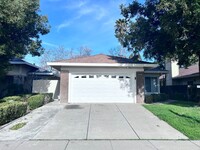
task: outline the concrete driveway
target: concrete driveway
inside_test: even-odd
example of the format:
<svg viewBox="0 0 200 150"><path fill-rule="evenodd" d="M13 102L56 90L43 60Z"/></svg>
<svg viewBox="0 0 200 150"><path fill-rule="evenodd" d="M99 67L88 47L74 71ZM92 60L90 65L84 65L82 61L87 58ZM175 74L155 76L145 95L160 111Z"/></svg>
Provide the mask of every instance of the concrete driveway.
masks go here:
<svg viewBox="0 0 200 150"><path fill-rule="evenodd" d="M82 104L78 105L68 105L63 109L57 113L53 119L31 139L46 140L60 139L65 140L99 140L97 139L105 140L110 139L108 140L126 139L130 140L131 139L187 139L187 137L173 128L163 121L159 119L147 110L141 105L135 104Z"/></svg>
<svg viewBox="0 0 200 150"><path fill-rule="evenodd" d="M0 129L0 150L75 150L131 150L135 149L140 150L175 150L179 149L184 150L200 150L200 141L190 141L182 134L164 122L160 120L140 105L134 104L91 104L69 105L65 105L53 102L35 110L29 114L10 123ZM16 131L10 130L10 127L20 122L27 122L26 126Z"/></svg>

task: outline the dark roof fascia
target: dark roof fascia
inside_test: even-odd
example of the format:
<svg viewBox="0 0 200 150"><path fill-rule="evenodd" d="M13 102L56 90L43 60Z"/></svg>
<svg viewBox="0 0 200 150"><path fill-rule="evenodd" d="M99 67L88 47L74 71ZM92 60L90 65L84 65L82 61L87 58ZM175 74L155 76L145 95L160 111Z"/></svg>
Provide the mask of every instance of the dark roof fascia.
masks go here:
<svg viewBox="0 0 200 150"><path fill-rule="evenodd" d="M180 79L189 78L198 77L199 75L199 73L194 73L196 74L193 74L182 76L173 77L173 79Z"/></svg>
<svg viewBox="0 0 200 150"><path fill-rule="evenodd" d="M145 75L146 73L159 74L157 73L162 74L167 74L169 72L166 70L162 71L144 71Z"/></svg>
<svg viewBox="0 0 200 150"><path fill-rule="evenodd" d="M20 61L20 62L10 60L9 63L13 65L26 65L37 69L41 69L39 67L30 63L24 61Z"/></svg>
<svg viewBox="0 0 200 150"><path fill-rule="evenodd" d="M59 74L56 74L52 72L30 72L29 75L33 75L42 76L51 76L60 77Z"/></svg>

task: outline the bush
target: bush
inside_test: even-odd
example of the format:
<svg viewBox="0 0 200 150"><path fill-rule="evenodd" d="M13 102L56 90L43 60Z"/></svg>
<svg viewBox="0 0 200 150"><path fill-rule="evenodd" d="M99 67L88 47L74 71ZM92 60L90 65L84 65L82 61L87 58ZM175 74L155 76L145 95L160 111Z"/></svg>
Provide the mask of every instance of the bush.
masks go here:
<svg viewBox="0 0 200 150"><path fill-rule="evenodd" d="M4 102L6 103L1 103L0 108L0 125L2 125L9 122L26 114L27 110L27 103L19 102Z"/></svg>
<svg viewBox="0 0 200 150"><path fill-rule="evenodd" d="M27 102L28 98L34 95L37 95L35 94L19 94L21 95L17 95L21 97L20 101Z"/></svg>
<svg viewBox="0 0 200 150"><path fill-rule="evenodd" d="M166 101L168 99L168 95L163 93L159 93L161 94L157 94L145 95L145 103L150 103L157 102Z"/></svg>
<svg viewBox="0 0 200 150"><path fill-rule="evenodd" d="M44 103L45 95L41 94L37 94L39 95L35 95L28 98L27 100L29 108L29 110L33 110L37 108L42 106Z"/></svg>
<svg viewBox="0 0 200 150"><path fill-rule="evenodd" d="M145 103L153 103L153 96L151 95L145 95Z"/></svg>
<svg viewBox="0 0 200 150"><path fill-rule="evenodd" d="M53 101L53 93L46 93L42 94L45 96L44 104L46 104Z"/></svg>
<svg viewBox="0 0 200 150"><path fill-rule="evenodd" d="M21 100L21 96L7 96L9 97L5 97L2 99L4 102L15 101L20 101Z"/></svg>

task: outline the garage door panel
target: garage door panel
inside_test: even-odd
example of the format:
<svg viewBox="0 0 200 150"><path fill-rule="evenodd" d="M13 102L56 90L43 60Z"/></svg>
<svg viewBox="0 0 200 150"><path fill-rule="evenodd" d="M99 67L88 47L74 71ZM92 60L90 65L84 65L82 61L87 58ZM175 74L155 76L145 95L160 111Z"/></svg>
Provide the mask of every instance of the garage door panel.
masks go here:
<svg viewBox="0 0 200 150"><path fill-rule="evenodd" d="M91 75L88 74L84 75L72 75L71 80L70 93L70 97L69 102L74 103L120 103L120 102L124 103L128 102L133 103L134 99L133 89L131 85L132 85L132 79L130 75L108 75L110 74L102 75Z"/></svg>

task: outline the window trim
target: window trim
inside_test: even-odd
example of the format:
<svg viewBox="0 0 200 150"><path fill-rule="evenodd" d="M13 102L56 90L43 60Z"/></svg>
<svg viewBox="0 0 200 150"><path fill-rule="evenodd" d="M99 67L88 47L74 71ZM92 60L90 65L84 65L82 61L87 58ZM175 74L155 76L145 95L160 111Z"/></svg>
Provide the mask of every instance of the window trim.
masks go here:
<svg viewBox="0 0 200 150"><path fill-rule="evenodd" d="M145 75L144 78L144 93L148 95L151 94L159 94L160 92L160 85L159 76L155 75ZM146 92L146 88L145 84L146 86L145 79L146 77L155 78L157 78L157 85L158 91L156 92Z"/></svg>

